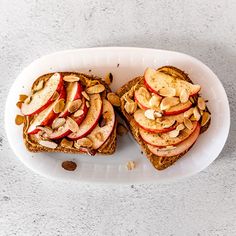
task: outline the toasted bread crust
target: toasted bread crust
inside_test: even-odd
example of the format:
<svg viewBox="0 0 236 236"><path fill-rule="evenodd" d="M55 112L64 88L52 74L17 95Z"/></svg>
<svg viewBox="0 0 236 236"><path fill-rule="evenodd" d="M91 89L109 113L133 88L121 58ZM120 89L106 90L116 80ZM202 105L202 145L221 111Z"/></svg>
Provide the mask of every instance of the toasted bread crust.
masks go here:
<svg viewBox="0 0 236 236"><path fill-rule="evenodd" d="M82 151L73 147L69 148L67 148L60 146L54 149L48 148L41 145L31 139L30 135L27 134L27 130L31 120L29 118L25 120L23 130L23 137L26 148L31 152L60 152L74 154L84 154L86 153ZM96 149L97 153L98 153L106 155L110 155L114 153L116 149L116 132L117 120L111 135L110 136L102 146L97 150ZM94 76L87 75L82 73L70 72L60 72L63 76L71 74L74 74L78 75L82 78L81 81L82 83L86 83L86 80L97 80L106 87L106 92L110 92L111 91L109 87L101 78ZM49 73L41 76L33 83L32 88L36 84L41 80L45 80L44 81L48 80L53 73Z"/></svg>
<svg viewBox="0 0 236 236"><path fill-rule="evenodd" d="M131 80L116 91L117 95L121 98L121 105L120 110L123 115L124 116L132 134L135 139L139 144L149 160L156 169L161 170L165 169L170 166L183 156L189 149L182 153L178 155L170 157L160 157L155 155L150 151L145 143L141 138L138 131L138 127L132 115L130 115L126 112L124 108L124 104L125 100L121 97L134 87L134 86L138 86L142 85L144 81L144 77L140 76ZM192 83L191 79L189 78L187 74L180 70L172 66L164 66L157 70L171 75L175 74L175 76ZM209 126L210 122L210 120L205 126L201 127L201 133L205 132Z"/></svg>

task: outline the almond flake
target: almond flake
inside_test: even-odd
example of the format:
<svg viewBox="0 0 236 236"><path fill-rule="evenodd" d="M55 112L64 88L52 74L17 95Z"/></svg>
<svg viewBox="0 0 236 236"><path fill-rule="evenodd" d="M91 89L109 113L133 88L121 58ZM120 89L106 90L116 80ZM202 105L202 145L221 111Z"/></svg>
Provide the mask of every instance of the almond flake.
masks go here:
<svg viewBox="0 0 236 236"><path fill-rule="evenodd" d="M204 112L202 116L201 125L202 126L206 125L210 119L210 114L208 112Z"/></svg>
<svg viewBox="0 0 236 236"><path fill-rule="evenodd" d="M144 113L144 114L146 117L147 118L151 120L155 120L155 115L154 114L155 110L151 109L147 109Z"/></svg>
<svg viewBox="0 0 236 236"><path fill-rule="evenodd" d="M166 88L161 88L158 92L159 95L166 97L174 97L176 94L176 89L171 87L164 87Z"/></svg>
<svg viewBox="0 0 236 236"><path fill-rule="evenodd" d="M199 119L200 121L201 116L197 107L195 107L193 111L194 118L198 121Z"/></svg>
<svg viewBox="0 0 236 236"><path fill-rule="evenodd" d="M193 113L193 108L188 109L185 113L184 111L184 116L185 118L189 118Z"/></svg>
<svg viewBox="0 0 236 236"><path fill-rule="evenodd" d="M188 101L189 97L189 93L186 89L182 89L181 93L180 91L180 96L179 96L181 104L182 103L186 103Z"/></svg>
<svg viewBox="0 0 236 236"><path fill-rule="evenodd" d="M158 111L155 111L154 114L155 118L159 118L162 117L162 113Z"/></svg>
<svg viewBox="0 0 236 236"><path fill-rule="evenodd" d="M27 95L21 94L19 96L19 100L20 102L24 102L28 97Z"/></svg>
<svg viewBox="0 0 236 236"><path fill-rule="evenodd" d="M62 164L62 168L68 171L75 171L76 167L77 169L77 164L75 162L71 161L63 161Z"/></svg>
<svg viewBox="0 0 236 236"><path fill-rule="evenodd" d="M63 77L63 80L67 82L75 82L80 80L80 78L76 75L67 75Z"/></svg>
<svg viewBox="0 0 236 236"><path fill-rule="evenodd" d="M128 133L128 129L123 125L124 124L118 123L117 129L117 133L120 137L121 136Z"/></svg>
<svg viewBox="0 0 236 236"><path fill-rule="evenodd" d="M184 129L185 129L185 128L184 124L179 124L176 128L176 130L180 131Z"/></svg>
<svg viewBox="0 0 236 236"><path fill-rule="evenodd" d="M135 167L136 166L134 161L128 161L126 165L127 170L133 170Z"/></svg>
<svg viewBox="0 0 236 236"><path fill-rule="evenodd" d="M96 84L98 85L95 85L86 89L86 92L89 94L97 94L103 92L105 90L105 86L101 84Z"/></svg>
<svg viewBox="0 0 236 236"><path fill-rule="evenodd" d="M107 85L110 85L111 84L113 80L113 76L112 73L108 73L105 77L105 79L104 80Z"/></svg>
<svg viewBox="0 0 236 236"><path fill-rule="evenodd" d="M52 129L57 129L65 124L66 121L65 118L57 118L53 121L52 125Z"/></svg>
<svg viewBox="0 0 236 236"><path fill-rule="evenodd" d="M179 105L179 99L176 97L166 97L164 98L163 98L160 105L160 109L162 110L166 110L172 107L173 106L177 105L178 103Z"/></svg>
<svg viewBox="0 0 236 236"><path fill-rule="evenodd" d="M67 125L70 130L74 133L78 132L79 128L78 124L70 117L67 117L66 122Z"/></svg>
<svg viewBox="0 0 236 236"><path fill-rule="evenodd" d="M169 118L170 119L167 119L161 122L162 127L164 128L168 128L174 125L176 121L177 120L173 119Z"/></svg>
<svg viewBox="0 0 236 236"><path fill-rule="evenodd" d="M21 115L16 115L15 119L15 123L16 125L20 125L24 123L25 119L25 117Z"/></svg>
<svg viewBox="0 0 236 236"><path fill-rule="evenodd" d="M63 110L65 106L65 100L63 99L59 99L55 105L53 109L53 111L57 114L63 111Z"/></svg>
<svg viewBox="0 0 236 236"><path fill-rule="evenodd" d="M101 132L97 132L95 135L96 138L100 141L104 141L103 133Z"/></svg>
<svg viewBox="0 0 236 236"><path fill-rule="evenodd" d="M80 99L76 99L78 100L75 100L71 102L69 107L68 110L70 113L74 113L75 112L80 108L82 104L82 100Z"/></svg>
<svg viewBox="0 0 236 236"><path fill-rule="evenodd" d="M37 83L38 84L33 87L33 92L36 92L42 90L44 86L44 80L41 80Z"/></svg>
<svg viewBox="0 0 236 236"><path fill-rule="evenodd" d="M73 141L70 141L65 138L64 137L60 143L60 146L67 148L72 148L73 146Z"/></svg>
<svg viewBox="0 0 236 236"><path fill-rule="evenodd" d="M179 134L179 130L173 130L169 132L168 133L170 138L174 138L178 136Z"/></svg>
<svg viewBox="0 0 236 236"><path fill-rule="evenodd" d="M23 103L19 101L16 103L16 105L20 110L21 108Z"/></svg>
<svg viewBox="0 0 236 236"><path fill-rule="evenodd" d="M154 95L150 98L149 103L150 107L154 109L158 109L159 105L160 105L160 101L161 101L159 97L155 95Z"/></svg>
<svg viewBox="0 0 236 236"><path fill-rule="evenodd" d="M89 101L90 101L90 98L88 94L84 91L81 92L83 93L81 93L84 98Z"/></svg>
<svg viewBox="0 0 236 236"><path fill-rule="evenodd" d="M133 101L131 99L131 102L126 102L125 106L124 107L126 111L128 114L132 114L136 111L137 107L137 104Z"/></svg>
<svg viewBox="0 0 236 236"><path fill-rule="evenodd" d="M37 125L37 129L41 130L42 132L43 130L43 134L44 133L48 136L52 134L53 133L52 129L48 127L38 126Z"/></svg>
<svg viewBox="0 0 236 236"><path fill-rule="evenodd" d="M202 97L198 97L198 100L197 104L199 109L201 110L205 110L206 106L204 99Z"/></svg>
<svg viewBox="0 0 236 236"><path fill-rule="evenodd" d="M43 140L39 140L38 143L43 146L49 148L53 149L57 148L58 144L57 146L57 143L50 141Z"/></svg>
<svg viewBox="0 0 236 236"><path fill-rule="evenodd" d="M74 146L79 149L81 147L89 148L92 147L93 143L94 142L90 141L92 140L86 137L79 139L74 142Z"/></svg>
<svg viewBox="0 0 236 236"><path fill-rule="evenodd" d="M84 111L83 110L80 110L76 111L73 115L74 117L78 117L84 114Z"/></svg>
<svg viewBox="0 0 236 236"><path fill-rule="evenodd" d="M86 101L86 105L88 109L90 106L90 105L89 101Z"/></svg>
<svg viewBox="0 0 236 236"><path fill-rule="evenodd" d="M108 93L107 96L108 101L113 105L119 107L121 104L119 96L114 93Z"/></svg>
<svg viewBox="0 0 236 236"><path fill-rule="evenodd" d="M140 87L138 90L138 93L144 97L144 98L148 100L152 97L151 96L148 90L144 87Z"/></svg>
<svg viewBox="0 0 236 236"><path fill-rule="evenodd" d="M51 98L52 101L54 101L59 97L59 93L56 91L55 91Z"/></svg>
<svg viewBox="0 0 236 236"><path fill-rule="evenodd" d="M190 119L188 118L184 118L184 125L190 130L194 129L193 128L193 125Z"/></svg>

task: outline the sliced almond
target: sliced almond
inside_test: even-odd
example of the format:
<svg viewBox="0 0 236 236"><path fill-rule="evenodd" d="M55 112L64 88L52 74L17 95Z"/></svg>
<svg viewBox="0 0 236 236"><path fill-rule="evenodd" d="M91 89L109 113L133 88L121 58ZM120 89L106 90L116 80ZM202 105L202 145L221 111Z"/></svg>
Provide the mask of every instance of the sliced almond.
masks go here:
<svg viewBox="0 0 236 236"><path fill-rule="evenodd" d="M95 85L86 89L86 92L89 94L97 94L103 92L105 90L105 86L101 84L96 84L98 85Z"/></svg>
<svg viewBox="0 0 236 236"><path fill-rule="evenodd" d="M68 110L70 113L74 113L75 112L80 108L82 104L82 100L80 99L76 99L78 100L75 100L71 102L69 107Z"/></svg>
<svg viewBox="0 0 236 236"><path fill-rule="evenodd" d="M28 96L24 101L25 104L29 104L31 102L32 98L31 96Z"/></svg>
<svg viewBox="0 0 236 236"><path fill-rule="evenodd" d="M64 137L60 143L60 146L67 148L72 148L73 146L73 141L70 141L65 138Z"/></svg>
<svg viewBox="0 0 236 236"><path fill-rule="evenodd" d="M90 105L89 101L86 101L86 105L88 109L90 106Z"/></svg>
<svg viewBox="0 0 236 236"><path fill-rule="evenodd" d="M51 98L52 101L54 101L59 97L59 93L56 91L55 91Z"/></svg>
<svg viewBox="0 0 236 236"><path fill-rule="evenodd" d="M79 139L78 140L74 142L74 146L77 148L83 147L88 148L92 147L93 143L92 140L86 137Z"/></svg>
<svg viewBox="0 0 236 236"><path fill-rule="evenodd" d="M95 135L96 138L100 141L104 141L103 133L101 132L97 132Z"/></svg>
<svg viewBox="0 0 236 236"><path fill-rule="evenodd" d="M179 134L179 130L175 129L176 130L173 130L169 132L168 133L170 138L174 138L178 136Z"/></svg>
<svg viewBox="0 0 236 236"><path fill-rule="evenodd" d="M19 100L20 102L24 102L28 97L27 95L21 94L19 96Z"/></svg>
<svg viewBox="0 0 236 236"><path fill-rule="evenodd" d="M138 90L138 93L142 95L142 96L148 100L152 97L151 96L148 90L144 87L140 87Z"/></svg>
<svg viewBox="0 0 236 236"><path fill-rule="evenodd" d="M161 96L168 97L174 97L176 94L176 89L171 87L164 87L166 88L161 88L158 92Z"/></svg>
<svg viewBox="0 0 236 236"><path fill-rule="evenodd" d="M169 118L170 119L165 119L165 120L161 122L162 127L164 128L168 128L174 125L176 121L177 120L173 119Z"/></svg>
<svg viewBox="0 0 236 236"><path fill-rule="evenodd" d="M129 102L126 102L125 106L124 107L127 113L129 114L133 114L137 109L137 104L133 101Z"/></svg>
<svg viewBox="0 0 236 236"><path fill-rule="evenodd" d="M75 82L80 80L80 77L76 75L67 75L63 77L63 80L67 82Z"/></svg>
<svg viewBox="0 0 236 236"><path fill-rule="evenodd" d="M151 120L155 120L155 114L154 116L155 110L151 109L147 109L144 113L144 114L147 118Z"/></svg>
<svg viewBox="0 0 236 236"><path fill-rule="evenodd" d="M58 144L54 142L50 141L43 140L39 140L38 143L43 146L49 148L53 149L57 148Z"/></svg>
<svg viewBox="0 0 236 236"><path fill-rule="evenodd" d="M16 103L16 106L20 109L21 109L23 102L19 101Z"/></svg>
<svg viewBox="0 0 236 236"><path fill-rule="evenodd" d="M105 77L104 80L107 85L110 85L111 84L113 80L113 76L112 73L108 73Z"/></svg>
<svg viewBox="0 0 236 236"><path fill-rule="evenodd" d="M193 113L193 108L188 109L185 113L184 111L184 116L185 118L189 118Z"/></svg>
<svg viewBox="0 0 236 236"><path fill-rule="evenodd" d="M176 128L176 130L180 131L184 129L185 129L185 125L183 124L179 124Z"/></svg>
<svg viewBox="0 0 236 236"><path fill-rule="evenodd" d="M134 161L128 161L126 165L126 168L129 170L133 170L135 167L136 166Z"/></svg>
<svg viewBox="0 0 236 236"><path fill-rule="evenodd" d="M78 132L79 128L78 124L70 117L67 117L66 122L67 125L70 130L74 133Z"/></svg>
<svg viewBox="0 0 236 236"><path fill-rule="evenodd" d="M53 108L53 111L57 114L63 111L63 110L65 106L65 100L63 99L62 99L58 100L58 101Z"/></svg>
<svg viewBox="0 0 236 236"><path fill-rule="evenodd" d="M201 115L197 107L195 107L193 111L194 118L198 121L199 119L200 121Z"/></svg>
<svg viewBox="0 0 236 236"><path fill-rule="evenodd" d="M149 103L150 107L154 109L158 109L160 104L161 99L157 96L155 95L154 95L150 98Z"/></svg>
<svg viewBox="0 0 236 236"><path fill-rule="evenodd" d="M123 125L124 124L118 123L117 128L117 133L120 137L121 136L128 133L128 129Z"/></svg>
<svg viewBox="0 0 236 236"><path fill-rule="evenodd" d="M180 97L179 95L180 101L182 103L186 103L188 101L189 97L189 93L186 89L182 89L180 93Z"/></svg>
<svg viewBox="0 0 236 236"><path fill-rule="evenodd" d="M66 120L65 118L57 118L53 121L52 125L52 129L57 129L65 124Z"/></svg>
<svg viewBox="0 0 236 236"><path fill-rule="evenodd" d="M179 105L179 99L176 97L166 97L164 98L163 98L160 105L160 109L162 110L166 110L172 107L173 106L177 105L178 103Z"/></svg>
<svg viewBox="0 0 236 236"><path fill-rule="evenodd" d="M162 117L163 114L161 112L157 111L155 111L154 114L155 118L159 118Z"/></svg>
<svg viewBox="0 0 236 236"><path fill-rule="evenodd" d="M188 118L184 118L184 125L190 130L194 129L193 128L193 125L190 119Z"/></svg>
<svg viewBox="0 0 236 236"><path fill-rule="evenodd" d="M53 130L51 128L42 126L37 126L37 130L38 129L42 131L44 131L42 132L46 134L46 136L47 136L51 135L53 132Z"/></svg>
<svg viewBox="0 0 236 236"><path fill-rule="evenodd" d="M44 80L40 80L33 88L33 92L36 92L41 90L42 88L43 90L44 84Z"/></svg>
<svg viewBox="0 0 236 236"><path fill-rule="evenodd" d="M15 119L15 123L16 125L20 125L24 123L25 119L25 117L21 115L16 115Z"/></svg>
<svg viewBox="0 0 236 236"><path fill-rule="evenodd" d="M81 93L84 98L89 101L90 99L89 95L84 91L81 92L83 93Z"/></svg>
<svg viewBox="0 0 236 236"><path fill-rule="evenodd" d="M76 111L73 115L74 117L78 117L84 114L84 111L83 110L80 110Z"/></svg>
<svg viewBox="0 0 236 236"><path fill-rule="evenodd" d="M206 125L210 119L211 116L210 115L208 112L204 112L202 116L201 125L202 126Z"/></svg>
<svg viewBox="0 0 236 236"><path fill-rule="evenodd" d="M201 110L205 110L206 106L204 99L202 97L198 97L198 100L197 104L199 109Z"/></svg>
<svg viewBox="0 0 236 236"><path fill-rule="evenodd" d="M76 167L77 169L77 164L75 162L71 161L63 161L62 164L62 168L68 171L75 171Z"/></svg>
<svg viewBox="0 0 236 236"><path fill-rule="evenodd" d="M114 93L108 93L107 96L108 101L113 105L118 107L122 104L121 103L119 96Z"/></svg>
<svg viewBox="0 0 236 236"><path fill-rule="evenodd" d="M195 117L194 116L193 114L190 118L191 121L197 121Z"/></svg>

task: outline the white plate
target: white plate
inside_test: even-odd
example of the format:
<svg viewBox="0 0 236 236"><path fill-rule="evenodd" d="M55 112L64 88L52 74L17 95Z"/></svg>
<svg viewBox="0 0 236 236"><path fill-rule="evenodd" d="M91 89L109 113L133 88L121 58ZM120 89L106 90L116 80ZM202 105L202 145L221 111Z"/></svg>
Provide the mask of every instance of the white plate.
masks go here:
<svg viewBox="0 0 236 236"><path fill-rule="evenodd" d="M221 83L217 77L208 67L198 60L190 56L176 52L162 50L138 48L110 47L108 48L99 48L81 49L58 52L40 58L32 63L26 68L22 72L17 78L12 86L7 99L5 113L5 126L9 142L17 157L28 167L39 174L56 179L69 180L84 182L125 183L156 182L170 181L192 175L206 168L210 163L214 161L221 151L226 141L228 135L230 123L230 114L227 96ZM201 92L205 98L209 100L208 106L212 114L212 119L210 127L207 132L201 135L191 150L182 158L177 163L163 171L158 171L154 169L145 156L141 154L139 147L129 135L120 138L117 149L114 155L105 157L101 156L92 157L85 155L75 155L52 153L31 153L27 151L23 143L22 136L22 127L16 126L14 122L15 116L19 111L15 105L18 99L18 94L27 94L33 81L39 76L46 73L60 71L77 71L94 74L102 77L110 72L114 75L114 81L111 86L114 91L128 81L136 76L142 75L146 67L158 68L165 65L170 65L175 66L188 73L191 79L202 86ZM65 171L61 166L62 160L75 160L78 164L76 171L72 172ZM126 171L126 164L128 160L133 160L137 163L137 167L132 171Z"/></svg>

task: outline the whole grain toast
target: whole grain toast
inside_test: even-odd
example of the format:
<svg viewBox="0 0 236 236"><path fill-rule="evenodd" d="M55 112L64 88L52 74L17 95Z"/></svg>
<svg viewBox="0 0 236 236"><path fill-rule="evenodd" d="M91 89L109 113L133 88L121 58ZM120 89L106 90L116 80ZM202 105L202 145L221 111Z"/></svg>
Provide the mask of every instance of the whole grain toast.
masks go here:
<svg viewBox="0 0 236 236"><path fill-rule="evenodd" d="M132 95L134 91L134 89L139 87L143 85L144 83L144 76L140 76L133 79L124 85L116 91L116 93L121 99L121 105L120 110L129 127L132 134L135 139L139 144L149 160L156 169L161 170L165 169L170 166L183 156L189 149L179 155L174 156L170 157L162 157L154 155L148 148L144 141L141 138L139 134L139 130L137 125L132 115L128 114L124 108L125 100L123 95L127 94L129 92L132 97ZM172 66L166 66L159 68L158 71L168 74L172 76L178 77L178 78L189 82L192 83L192 82L188 75L184 72L179 69ZM209 122L203 126L202 125L200 133L201 132L202 133L206 131L210 124L210 119ZM198 96L199 95L195 95L193 98L196 103Z"/></svg>
<svg viewBox="0 0 236 236"><path fill-rule="evenodd" d="M86 153L90 155L94 155L98 153L106 155L110 155L114 153L116 149L116 138L117 140L116 133L117 122L116 120L115 125L111 134L104 144L99 148L97 150L87 149L83 149L83 151L80 150L74 147L75 146L70 147L66 147L60 146L60 143L62 139L54 140L58 145L55 149L49 148L41 145L34 139L33 135L27 134L27 130L29 126L32 119L33 118L27 117L25 118L23 129L23 139L26 147L29 151L34 152L58 152L69 153L73 154ZM72 74L80 77L80 82L84 85L87 83L92 83L96 84L96 81L104 85L106 90L101 94L102 98L105 98L107 93L111 91L108 85L100 78L96 76L88 75L82 73L70 72L60 72L63 76ZM49 79L53 74L54 73L50 73L41 76L33 83L32 88L40 81L43 80L45 81Z"/></svg>

